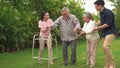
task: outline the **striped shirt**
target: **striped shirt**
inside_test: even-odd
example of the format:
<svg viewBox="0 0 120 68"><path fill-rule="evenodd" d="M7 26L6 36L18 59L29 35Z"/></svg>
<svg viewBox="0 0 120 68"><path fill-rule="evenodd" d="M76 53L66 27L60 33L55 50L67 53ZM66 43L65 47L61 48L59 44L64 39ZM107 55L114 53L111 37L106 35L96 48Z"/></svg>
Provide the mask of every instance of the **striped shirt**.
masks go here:
<svg viewBox="0 0 120 68"><path fill-rule="evenodd" d="M55 21L53 26L59 26L60 30L60 32L61 40L65 41L69 41L77 39L77 33L74 33L73 29L75 28L80 29L80 23L78 19L77 19L75 15L69 14L68 20L67 18L66 20L62 17L64 16L61 16Z"/></svg>

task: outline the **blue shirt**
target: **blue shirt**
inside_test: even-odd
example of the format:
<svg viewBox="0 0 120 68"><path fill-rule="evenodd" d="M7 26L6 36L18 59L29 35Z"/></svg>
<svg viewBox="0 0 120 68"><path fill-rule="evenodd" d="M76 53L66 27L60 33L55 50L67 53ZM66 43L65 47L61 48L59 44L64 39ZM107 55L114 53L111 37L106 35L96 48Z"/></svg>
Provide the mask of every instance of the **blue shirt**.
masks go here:
<svg viewBox="0 0 120 68"><path fill-rule="evenodd" d="M100 12L100 17L101 25L106 24L110 25L109 26L109 27L102 29L101 37L103 37L103 38L107 36L105 35L114 34L116 36L117 35L117 31L116 26L114 15L112 11L108 9L104 8L103 11Z"/></svg>

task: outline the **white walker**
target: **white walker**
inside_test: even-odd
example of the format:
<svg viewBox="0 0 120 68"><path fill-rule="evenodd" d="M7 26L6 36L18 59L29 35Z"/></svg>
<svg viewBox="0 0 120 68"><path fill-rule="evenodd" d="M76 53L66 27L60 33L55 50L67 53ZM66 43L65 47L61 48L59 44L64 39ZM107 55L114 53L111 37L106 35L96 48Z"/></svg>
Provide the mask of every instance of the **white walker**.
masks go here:
<svg viewBox="0 0 120 68"><path fill-rule="evenodd" d="M33 59L36 59L37 60L41 59L41 60L48 60L48 68L50 68L50 64L49 61L50 61L49 54L48 57L42 57L42 58L39 58L40 50L39 50L39 52L37 52L38 54L37 56L35 55L36 53L34 48L35 48L35 42L37 40L39 41L41 39L40 36L38 34L36 34L33 36L33 43L32 43L32 63L33 63ZM57 40L56 37L52 35L51 37L49 37L48 39L44 39L44 40L48 40L49 43L49 40L48 39L50 38L52 38L52 40L54 40L55 41L55 47L56 47L55 54L54 54L55 56L53 56L53 59L57 59L59 57L57 56ZM40 42L39 42L39 46L40 46ZM39 49L40 49L40 48ZM53 52L54 53L54 52Z"/></svg>

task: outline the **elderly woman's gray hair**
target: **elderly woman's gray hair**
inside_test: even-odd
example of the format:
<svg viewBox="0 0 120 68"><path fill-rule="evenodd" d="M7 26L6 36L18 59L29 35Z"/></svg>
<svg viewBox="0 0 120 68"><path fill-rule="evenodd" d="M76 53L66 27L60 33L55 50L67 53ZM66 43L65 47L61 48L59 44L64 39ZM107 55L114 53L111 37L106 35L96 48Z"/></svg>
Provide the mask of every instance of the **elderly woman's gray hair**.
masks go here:
<svg viewBox="0 0 120 68"><path fill-rule="evenodd" d="M69 12L69 8L68 7L64 7L60 10L62 11L66 11L65 10Z"/></svg>
<svg viewBox="0 0 120 68"><path fill-rule="evenodd" d="M86 12L82 15L85 16L89 17L92 21L93 19L93 17L91 13L90 12Z"/></svg>

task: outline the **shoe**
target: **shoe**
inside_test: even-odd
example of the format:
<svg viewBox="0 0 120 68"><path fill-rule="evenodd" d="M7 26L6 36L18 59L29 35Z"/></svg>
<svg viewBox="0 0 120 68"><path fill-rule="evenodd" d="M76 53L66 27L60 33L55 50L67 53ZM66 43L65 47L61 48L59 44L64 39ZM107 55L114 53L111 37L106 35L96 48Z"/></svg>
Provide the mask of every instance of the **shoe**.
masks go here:
<svg viewBox="0 0 120 68"><path fill-rule="evenodd" d="M41 64L43 62L40 60L37 62Z"/></svg>
<svg viewBox="0 0 120 68"><path fill-rule="evenodd" d="M53 64L52 60L50 63L51 64Z"/></svg>
<svg viewBox="0 0 120 68"><path fill-rule="evenodd" d="M63 67L67 66L69 64L63 64Z"/></svg>
<svg viewBox="0 0 120 68"><path fill-rule="evenodd" d="M66 67L68 65L64 65L61 67Z"/></svg>
<svg viewBox="0 0 120 68"><path fill-rule="evenodd" d="M75 65L77 63L70 63L70 65Z"/></svg>
<svg viewBox="0 0 120 68"><path fill-rule="evenodd" d="M96 65L91 64L90 67L92 68Z"/></svg>
<svg viewBox="0 0 120 68"><path fill-rule="evenodd" d="M106 68L110 68L108 67L103 67Z"/></svg>
<svg viewBox="0 0 120 68"><path fill-rule="evenodd" d="M108 68L110 67L106 65L104 68Z"/></svg>
<svg viewBox="0 0 120 68"><path fill-rule="evenodd" d="M86 65L90 65L90 63L86 63Z"/></svg>

